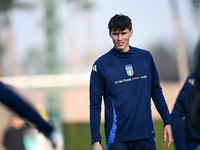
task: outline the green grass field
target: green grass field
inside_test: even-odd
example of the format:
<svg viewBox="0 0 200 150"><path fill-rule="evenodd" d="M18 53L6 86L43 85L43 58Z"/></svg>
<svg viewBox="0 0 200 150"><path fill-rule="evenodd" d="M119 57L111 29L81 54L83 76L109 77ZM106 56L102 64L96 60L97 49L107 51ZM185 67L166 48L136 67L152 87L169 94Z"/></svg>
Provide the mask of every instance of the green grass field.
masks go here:
<svg viewBox="0 0 200 150"><path fill-rule="evenodd" d="M63 131L65 139L65 141L64 146L65 146L64 150L92 150L91 142L90 131L89 123L78 123L74 124L66 123L63 127ZM156 136L156 142L157 150L170 150L174 150L174 145L170 145L172 146L168 149L167 146L167 142L169 141L164 142L163 139L163 124L161 120L154 120L154 124ZM104 127L102 123L101 126L102 144L103 150L106 150L105 138L104 131Z"/></svg>

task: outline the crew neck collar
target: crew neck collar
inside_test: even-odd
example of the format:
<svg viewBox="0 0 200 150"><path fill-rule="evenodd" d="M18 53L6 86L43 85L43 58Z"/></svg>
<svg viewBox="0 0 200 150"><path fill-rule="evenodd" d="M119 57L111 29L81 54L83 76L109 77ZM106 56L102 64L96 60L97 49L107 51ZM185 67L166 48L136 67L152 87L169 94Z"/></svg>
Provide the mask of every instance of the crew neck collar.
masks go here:
<svg viewBox="0 0 200 150"><path fill-rule="evenodd" d="M115 49L115 47L112 48L114 49L112 49L114 53L116 53L118 55L128 55L136 53L134 52L134 48L132 46L128 46L130 47L130 50L126 52L121 52Z"/></svg>

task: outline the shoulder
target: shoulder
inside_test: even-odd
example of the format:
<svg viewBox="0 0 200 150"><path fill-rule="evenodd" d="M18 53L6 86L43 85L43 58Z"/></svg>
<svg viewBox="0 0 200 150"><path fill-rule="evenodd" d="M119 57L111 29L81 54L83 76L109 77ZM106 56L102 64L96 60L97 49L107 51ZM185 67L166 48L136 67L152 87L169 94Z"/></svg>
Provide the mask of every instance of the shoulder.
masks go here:
<svg viewBox="0 0 200 150"><path fill-rule="evenodd" d="M104 54L97 59L94 63L94 65L104 65L108 62L109 62L110 59L111 61L112 54L111 53L111 49L110 51Z"/></svg>
<svg viewBox="0 0 200 150"><path fill-rule="evenodd" d="M188 84L190 86L195 87L199 87L199 83L200 85L199 81L194 73L191 73L187 78L186 83L184 84Z"/></svg>
<svg viewBox="0 0 200 150"><path fill-rule="evenodd" d="M194 94L196 90L196 81L197 81L195 77L194 73L191 73L187 78L179 94L180 95L185 95L185 94L189 96L194 95Z"/></svg>
<svg viewBox="0 0 200 150"><path fill-rule="evenodd" d="M92 74L94 72L102 74L103 70L104 70L103 67L104 69L107 63L109 59L110 61L111 55L111 49L110 51L104 54L97 59L94 63L92 67Z"/></svg>
<svg viewBox="0 0 200 150"><path fill-rule="evenodd" d="M151 54L148 50L142 49L135 47L131 47L133 48L135 53L141 55L151 56Z"/></svg>
<svg viewBox="0 0 200 150"><path fill-rule="evenodd" d="M142 49L136 47L132 47L136 55L146 59L149 60L153 60L153 58L151 54L148 50Z"/></svg>

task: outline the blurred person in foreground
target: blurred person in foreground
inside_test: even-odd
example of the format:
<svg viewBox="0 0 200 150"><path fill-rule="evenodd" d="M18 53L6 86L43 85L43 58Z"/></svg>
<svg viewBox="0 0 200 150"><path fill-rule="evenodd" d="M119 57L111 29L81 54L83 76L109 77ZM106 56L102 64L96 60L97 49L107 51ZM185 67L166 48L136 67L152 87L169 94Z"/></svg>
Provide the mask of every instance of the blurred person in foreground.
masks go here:
<svg viewBox="0 0 200 150"><path fill-rule="evenodd" d="M41 132L50 140L53 147L55 148L61 145L63 140L61 134L49 123L43 119L35 109L33 109L33 107L26 102L17 94L10 88L1 82L0 83L0 102L1 102L5 105L23 118L29 121Z"/></svg>
<svg viewBox="0 0 200 150"><path fill-rule="evenodd" d="M170 114L161 88L158 74L152 56L149 51L130 46L129 43L131 37L133 33L131 20L129 17L122 14L117 14L111 18L108 24L109 34L113 41L114 47L109 52L102 56L94 63L91 74L90 81L90 124L93 148L93 150L102 150L101 144L100 123L102 97L103 95L105 106L105 131L107 146L107 150L156 150L155 134L151 110L151 98L153 98L154 103L164 122L164 141L169 137L168 148L173 141L173 139L170 122Z"/></svg>
<svg viewBox="0 0 200 150"><path fill-rule="evenodd" d="M200 42L199 40L196 50L197 54L197 58L195 68L193 72L189 75L180 92L175 103L174 107L172 111L172 128L174 139L176 150L200 150Z"/></svg>
<svg viewBox="0 0 200 150"><path fill-rule="evenodd" d="M14 115L12 115L10 119L9 127L6 130L4 134L3 140L3 144L6 149L7 150L25 150L24 141L23 142L24 137L24 134L26 129L24 120L23 120L18 117Z"/></svg>

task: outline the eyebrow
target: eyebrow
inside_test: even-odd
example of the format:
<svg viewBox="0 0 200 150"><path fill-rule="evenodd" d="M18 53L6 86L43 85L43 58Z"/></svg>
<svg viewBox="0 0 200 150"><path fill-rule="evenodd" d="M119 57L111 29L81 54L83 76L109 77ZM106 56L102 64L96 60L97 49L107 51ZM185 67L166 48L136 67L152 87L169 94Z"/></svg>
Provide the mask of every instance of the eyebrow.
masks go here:
<svg viewBox="0 0 200 150"><path fill-rule="evenodd" d="M119 31L113 31L112 34L124 34L128 32L129 31L123 31L117 32Z"/></svg>

